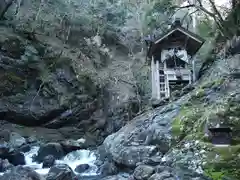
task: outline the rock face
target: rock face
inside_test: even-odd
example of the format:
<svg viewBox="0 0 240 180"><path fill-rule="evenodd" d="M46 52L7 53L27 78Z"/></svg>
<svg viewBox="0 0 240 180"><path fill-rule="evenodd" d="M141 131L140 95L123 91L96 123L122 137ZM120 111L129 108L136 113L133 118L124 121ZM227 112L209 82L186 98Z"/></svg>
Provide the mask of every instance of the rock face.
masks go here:
<svg viewBox="0 0 240 180"><path fill-rule="evenodd" d="M34 127L38 126L55 129L64 128L62 127L71 129L73 133L64 131L62 134L66 138L76 139L83 138L88 139L89 146L94 146L102 143L104 137L118 130L139 111L135 99L134 87L124 82L116 86L116 90L112 91L113 85L108 83L104 84L105 80L101 81L102 85L99 84L99 78L96 76L101 69L95 69L93 63L90 59L98 58L102 54L96 48L92 48L92 52L87 51L86 55L82 52L73 48L61 46L63 42L57 38L53 39L36 35L33 40L21 34L22 36L14 33L12 29L0 27L0 78L1 82L0 89L0 118L12 123L22 125ZM25 143L24 139L18 139L17 146ZM79 38L83 46L88 46L84 40ZM117 103L115 99L120 96L124 96ZM85 71L82 66L91 72L90 73ZM88 57L91 53L92 57Z"/></svg>
<svg viewBox="0 0 240 180"><path fill-rule="evenodd" d="M164 109L158 108L157 110L143 114L144 115L139 116L133 120L127 125L118 131L118 132L107 137L104 142L105 149L113 156L114 161L120 164L130 167L134 167L139 162L150 162L153 157L160 157L168 151L170 147L171 141L171 127L172 119L176 116L179 111L180 107L179 105L180 101L173 106L171 105L165 107Z"/></svg>
<svg viewBox="0 0 240 180"><path fill-rule="evenodd" d="M190 92L184 92L181 97L176 97L167 104L156 108L135 118L124 127L117 132L107 137L103 144L106 150L117 164L132 169L141 164L155 166L155 173L148 179L173 179L174 177L182 180L201 179L201 180L214 179L216 173L222 178L239 179L239 165L235 162L239 161L239 147L240 143L239 138L239 130L240 126L239 121L240 85L240 79L235 74L240 71L240 66L239 61L240 55L236 55L225 59L217 59L211 68L206 73L195 87L186 90ZM231 146L224 148L219 148L212 145L208 130L208 127L214 127L220 124L230 126L233 131L233 140ZM140 178L139 171L135 168L135 179ZM169 167L171 171L165 168Z"/></svg>
<svg viewBox="0 0 240 180"><path fill-rule="evenodd" d="M5 175L1 176L0 175L0 180L42 180L42 178L34 171L32 169L20 166L18 166L13 168L8 172L3 174Z"/></svg>

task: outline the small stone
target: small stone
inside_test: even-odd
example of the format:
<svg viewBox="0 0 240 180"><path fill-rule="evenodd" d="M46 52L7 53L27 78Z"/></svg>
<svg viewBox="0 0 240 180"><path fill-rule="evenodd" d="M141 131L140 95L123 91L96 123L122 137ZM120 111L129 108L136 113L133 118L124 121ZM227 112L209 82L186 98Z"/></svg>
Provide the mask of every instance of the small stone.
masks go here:
<svg viewBox="0 0 240 180"><path fill-rule="evenodd" d="M10 135L10 141L9 141L13 148L14 147L19 147L25 144L26 144L26 142L25 138L24 138L20 135L18 133L12 132Z"/></svg>
<svg viewBox="0 0 240 180"><path fill-rule="evenodd" d="M75 171L78 173L82 173L90 168L91 167L87 164L81 164L77 166L74 170Z"/></svg>
<svg viewBox="0 0 240 180"><path fill-rule="evenodd" d="M53 155L49 155L45 157L44 156L42 168L49 168L53 166L55 162L55 159Z"/></svg>

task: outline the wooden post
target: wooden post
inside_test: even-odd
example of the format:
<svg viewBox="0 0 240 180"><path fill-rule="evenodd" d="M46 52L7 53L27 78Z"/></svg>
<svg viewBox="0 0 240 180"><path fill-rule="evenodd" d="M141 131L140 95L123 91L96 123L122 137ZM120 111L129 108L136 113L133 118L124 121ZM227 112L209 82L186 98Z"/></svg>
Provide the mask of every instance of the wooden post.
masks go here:
<svg viewBox="0 0 240 180"><path fill-rule="evenodd" d="M156 97L156 91L155 76L155 65L154 58L152 55L151 67L151 71L152 77L151 81L152 85L152 99L155 99Z"/></svg>
<svg viewBox="0 0 240 180"><path fill-rule="evenodd" d="M189 82L188 84L192 84L192 79L193 73L192 75L191 70L188 71L190 71L188 76Z"/></svg>
<svg viewBox="0 0 240 180"><path fill-rule="evenodd" d="M192 62L192 72L193 70L192 77L192 83L196 81L196 77L195 66L195 61L193 57Z"/></svg>
<svg viewBox="0 0 240 180"><path fill-rule="evenodd" d="M166 91L165 94L166 98L169 98L170 96L169 82L168 77L169 75L168 74L166 75L165 84Z"/></svg>
<svg viewBox="0 0 240 180"><path fill-rule="evenodd" d="M159 101L160 97L161 99L160 94L160 79L159 75L160 77L159 72L159 60L156 60L156 67L155 71L156 79L156 97Z"/></svg>

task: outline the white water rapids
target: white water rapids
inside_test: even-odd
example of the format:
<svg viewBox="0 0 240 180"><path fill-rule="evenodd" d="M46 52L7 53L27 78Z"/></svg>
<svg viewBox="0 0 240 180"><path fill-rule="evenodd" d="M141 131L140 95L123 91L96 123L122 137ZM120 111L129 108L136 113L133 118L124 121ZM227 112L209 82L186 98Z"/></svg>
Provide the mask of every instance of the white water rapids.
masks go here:
<svg viewBox="0 0 240 180"><path fill-rule="evenodd" d="M82 173L79 175L86 176L93 176L97 175L97 167L94 163L96 159L96 157L93 152L92 152L89 150L79 150L68 153L64 158L60 160L56 160L56 164L66 164L71 167L73 171L77 174L80 174L76 172L73 170L79 165L83 164L87 164L91 167L83 173ZM32 147L30 151L25 153L24 152L26 164L25 166L33 168L36 172L42 175L46 175L49 171L50 168L42 168L42 163L39 164L35 162L33 162L33 156L36 155L39 149L39 147L35 147Z"/></svg>

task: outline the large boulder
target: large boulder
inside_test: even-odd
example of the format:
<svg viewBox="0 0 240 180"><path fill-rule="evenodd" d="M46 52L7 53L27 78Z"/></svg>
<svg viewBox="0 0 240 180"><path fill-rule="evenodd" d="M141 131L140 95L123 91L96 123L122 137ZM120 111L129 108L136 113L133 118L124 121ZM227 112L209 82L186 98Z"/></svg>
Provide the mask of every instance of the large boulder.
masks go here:
<svg viewBox="0 0 240 180"><path fill-rule="evenodd" d="M9 144L5 143L1 144L0 145L0 158L2 159L6 159L12 164L16 166L17 165L24 165L25 163L25 159L24 154L17 150L10 148Z"/></svg>
<svg viewBox="0 0 240 180"><path fill-rule="evenodd" d="M12 150L14 151L12 151L7 155L6 160L7 158L9 162L16 166L19 165L25 165L26 161L25 163L25 157L23 153L18 151Z"/></svg>
<svg viewBox="0 0 240 180"><path fill-rule="evenodd" d="M10 169L13 167L12 163L11 165L7 159L2 160L4 159L0 159L0 172L5 172L5 171Z"/></svg>
<svg viewBox="0 0 240 180"><path fill-rule="evenodd" d="M18 166L13 168L8 172L4 173L3 176L0 176L0 180L42 180L42 177L41 179L40 175L30 168L21 166Z"/></svg>
<svg viewBox="0 0 240 180"><path fill-rule="evenodd" d="M77 180L77 179L71 168L68 165L64 164L58 164L54 166L50 168L50 169L46 177L46 180Z"/></svg>
<svg viewBox="0 0 240 180"><path fill-rule="evenodd" d="M36 161L41 162L43 161L46 156L51 155L55 158L58 159L62 158L65 154L61 145L62 144L56 143L47 143L40 147L40 148L36 157L35 158Z"/></svg>
<svg viewBox="0 0 240 180"><path fill-rule="evenodd" d="M155 111L150 111L139 116L134 119L128 124L117 132L109 136L105 139L104 144L105 148L108 152L112 156L114 161L120 164L130 167L135 167L137 163L142 162L150 162L152 157L158 157L165 153L169 150L171 142L171 127L172 119L178 114L179 110L179 105L182 100L180 100L174 104L171 104L162 109L158 107Z"/></svg>

